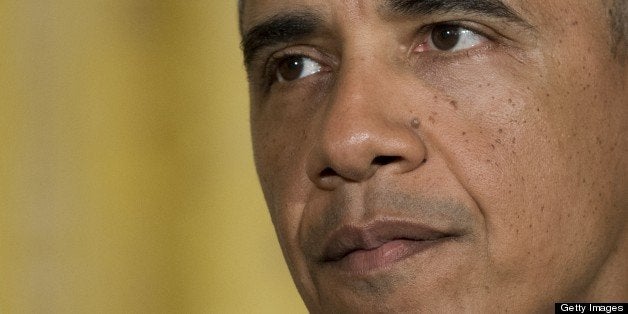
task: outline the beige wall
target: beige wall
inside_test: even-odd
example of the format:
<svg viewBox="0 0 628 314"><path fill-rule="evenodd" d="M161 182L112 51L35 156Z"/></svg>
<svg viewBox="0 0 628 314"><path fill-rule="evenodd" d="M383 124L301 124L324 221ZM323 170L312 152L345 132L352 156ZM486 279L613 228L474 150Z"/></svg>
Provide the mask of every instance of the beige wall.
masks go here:
<svg viewBox="0 0 628 314"><path fill-rule="evenodd" d="M197 0L184 1L124 0L0 0L0 313L293 313L306 312L286 271L255 175L250 150L245 76L238 47L235 1Z"/></svg>

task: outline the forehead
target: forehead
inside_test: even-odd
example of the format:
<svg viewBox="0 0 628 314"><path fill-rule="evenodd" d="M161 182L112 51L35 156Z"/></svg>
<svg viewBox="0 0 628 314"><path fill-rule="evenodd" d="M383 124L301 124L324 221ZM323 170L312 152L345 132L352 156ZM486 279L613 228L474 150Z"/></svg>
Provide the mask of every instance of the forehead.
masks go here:
<svg viewBox="0 0 628 314"><path fill-rule="evenodd" d="M467 3L479 7L497 4L510 9L533 24L543 24L547 21L554 19L562 19L567 15L574 16L581 15L585 16L594 8L600 9L607 1L558 0L458 0L335 0L240 0L241 9L240 16L242 29L246 30L270 17L284 12L297 11L317 11L323 18L332 16L331 12L342 11L344 15L356 15L364 12L368 7L372 8L383 7L388 4L398 4L410 6L414 3L421 3L430 6L438 6L440 2L445 6L455 3L462 4Z"/></svg>
<svg viewBox="0 0 628 314"><path fill-rule="evenodd" d="M247 29L258 22L277 14L285 12L296 11L314 11L318 13L323 17L330 16L333 11L342 11L344 15L357 15L362 14L370 8L376 8L380 9L388 7L409 7L418 4L428 7L438 7L457 6L474 3L473 6L478 7L489 7L502 6L506 8L513 8L517 11L521 11L523 7L521 0L475 0L473 1L465 0L362 0L240 0L240 16L243 29Z"/></svg>

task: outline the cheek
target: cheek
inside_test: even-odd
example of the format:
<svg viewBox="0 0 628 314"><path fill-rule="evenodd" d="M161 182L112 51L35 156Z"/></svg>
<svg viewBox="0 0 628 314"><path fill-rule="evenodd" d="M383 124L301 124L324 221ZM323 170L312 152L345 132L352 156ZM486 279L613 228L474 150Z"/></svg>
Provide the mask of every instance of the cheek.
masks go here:
<svg viewBox="0 0 628 314"><path fill-rule="evenodd" d="M522 70L501 59L492 59L481 66L476 63L461 64L449 76L456 78L448 81L444 92L457 102L450 119L460 126L441 131L450 143L440 143L444 147L448 147L452 166L452 170L465 189L477 203L486 223L487 238L491 254L500 259L497 264L510 265L515 264L512 259L522 260L521 256L530 252L520 241L534 237L537 244L545 241L548 221L552 220L551 204L544 204L554 187L555 182L547 172L546 165L560 162L555 160L558 150L547 140L552 137L545 118L546 110L543 106L544 100L536 93L544 88L538 71Z"/></svg>
<svg viewBox="0 0 628 314"><path fill-rule="evenodd" d="M545 133L539 101L532 91L538 90L541 84L533 71L520 69L511 65L512 61L502 56L489 59L460 64L454 69L447 69L444 76L448 77L447 82L440 85L446 95L453 99L449 116L445 117L444 121L453 121L450 125L439 130L441 137L439 145L448 148L455 174L474 198L479 202L481 207L494 208L508 208L512 212L513 204L523 202L521 191L526 177L531 175L529 170L539 170L525 160L527 155L536 154L536 140Z"/></svg>
<svg viewBox="0 0 628 314"><path fill-rule="evenodd" d="M283 204L289 199L301 194L307 184L304 180L306 176L305 165L307 157L311 149L312 135L309 130L320 118L322 104L326 103L323 96L312 92L324 87L322 83L318 82L313 83L317 89L306 86L295 87L292 91L287 87L277 90L261 103L252 105L251 116L251 122L253 145L256 164L262 185L266 194L272 194L276 204Z"/></svg>
<svg viewBox="0 0 628 314"><path fill-rule="evenodd" d="M310 298L316 294L311 282L299 243L299 232L303 224L306 204L311 187L304 168L308 149L308 136L305 128L307 124L297 120L274 117L266 118L262 116L258 116L251 119L255 157L257 169L264 194L283 254L298 289L308 305L315 302Z"/></svg>
<svg viewBox="0 0 628 314"><path fill-rule="evenodd" d="M298 176L298 171L301 167L300 157L300 148L296 146L291 138L295 137L294 132L284 132L287 128L279 123L254 123L253 147L256 165L263 189L275 198L282 197L283 191L290 188L294 183Z"/></svg>
<svg viewBox="0 0 628 314"><path fill-rule="evenodd" d="M617 163L612 154L599 154L601 150L610 151L617 146L613 131L621 128L618 118L602 116L609 108L590 109L592 104L601 104L600 95L589 91L598 88L594 83L577 83L567 86L564 77L554 78L559 83L551 84L552 76L541 72L520 72L504 63L499 67L488 65L482 69L483 75L477 75L477 66L460 67L453 73L444 92L457 101L456 108L449 119L459 126L440 132L449 143L439 143L443 147L448 147L453 171L467 191L478 204L485 219L489 254L496 271L501 274L520 277L541 278L548 273L565 274L565 269L569 269L571 273L584 274L586 268L597 265L602 251L610 249L608 239L593 245L604 233L611 238L617 232L608 221L622 221L622 215L612 208L612 170ZM602 73L591 82L604 81ZM548 280L559 281L568 279L555 276ZM581 261L579 265L568 264L573 260ZM582 77L582 73L574 73L573 77Z"/></svg>
<svg viewBox="0 0 628 314"><path fill-rule="evenodd" d="M256 167L273 222L278 230L284 230L283 226L291 226L298 225L301 210L307 190L308 182L305 173L305 159L307 155L308 145L302 145L308 141L306 129L306 123L267 112L257 112L256 116L252 115L251 122L253 145Z"/></svg>

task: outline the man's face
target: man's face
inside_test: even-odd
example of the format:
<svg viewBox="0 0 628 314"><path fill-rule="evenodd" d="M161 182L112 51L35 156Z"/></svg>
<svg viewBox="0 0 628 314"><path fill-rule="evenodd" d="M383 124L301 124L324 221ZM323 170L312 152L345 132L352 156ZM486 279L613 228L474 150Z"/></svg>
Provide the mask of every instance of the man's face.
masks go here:
<svg viewBox="0 0 628 314"><path fill-rule="evenodd" d="M247 0L242 17L245 56L250 77L251 123L256 164L269 209L288 265L308 308L314 312L482 311L541 311L553 308L553 302L601 297L625 299L628 204L627 126L628 116L627 69L612 51L607 2L574 0L449 1L375 0Z"/></svg>

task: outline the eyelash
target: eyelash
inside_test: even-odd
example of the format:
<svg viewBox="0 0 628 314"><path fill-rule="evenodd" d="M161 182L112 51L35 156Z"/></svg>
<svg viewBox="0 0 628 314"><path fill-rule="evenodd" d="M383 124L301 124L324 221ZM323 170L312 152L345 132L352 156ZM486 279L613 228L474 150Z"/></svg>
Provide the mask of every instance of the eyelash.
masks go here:
<svg viewBox="0 0 628 314"><path fill-rule="evenodd" d="M287 50L284 50L271 56L264 66L264 68L262 80L263 86L267 92L275 83L278 83L277 72L279 65L290 58L299 57L308 58L313 60L321 64L323 68L329 68L329 66L325 66L326 63L320 60L327 57L321 56L321 52L318 52L319 56L314 57L312 52L308 53L304 53L303 51L293 51L297 49L292 49L288 48ZM320 72L326 72L326 70Z"/></svg>
<svg viewBox="0 0 628 314"><path fill-rule="evenodd" d="M422 38L422 40L417 41L415 45L413 45L411 51L412 51L420 45L430 41L434 30L439 27L449 26L469 31L475 35L482 37L490 43L496 42L498 40L495 35L493 35L486 31L480 30L476 23L472 23L463 21L449 21L445 22L434 23L421 28L417 33L417 37ZM455 57L462 53L466 53L467 51L477 49L473 47L465 49L461 51L446 51L441 50L431 51L431 53L449 57ZM468 25L473 24L475 25Z"/></svg>

